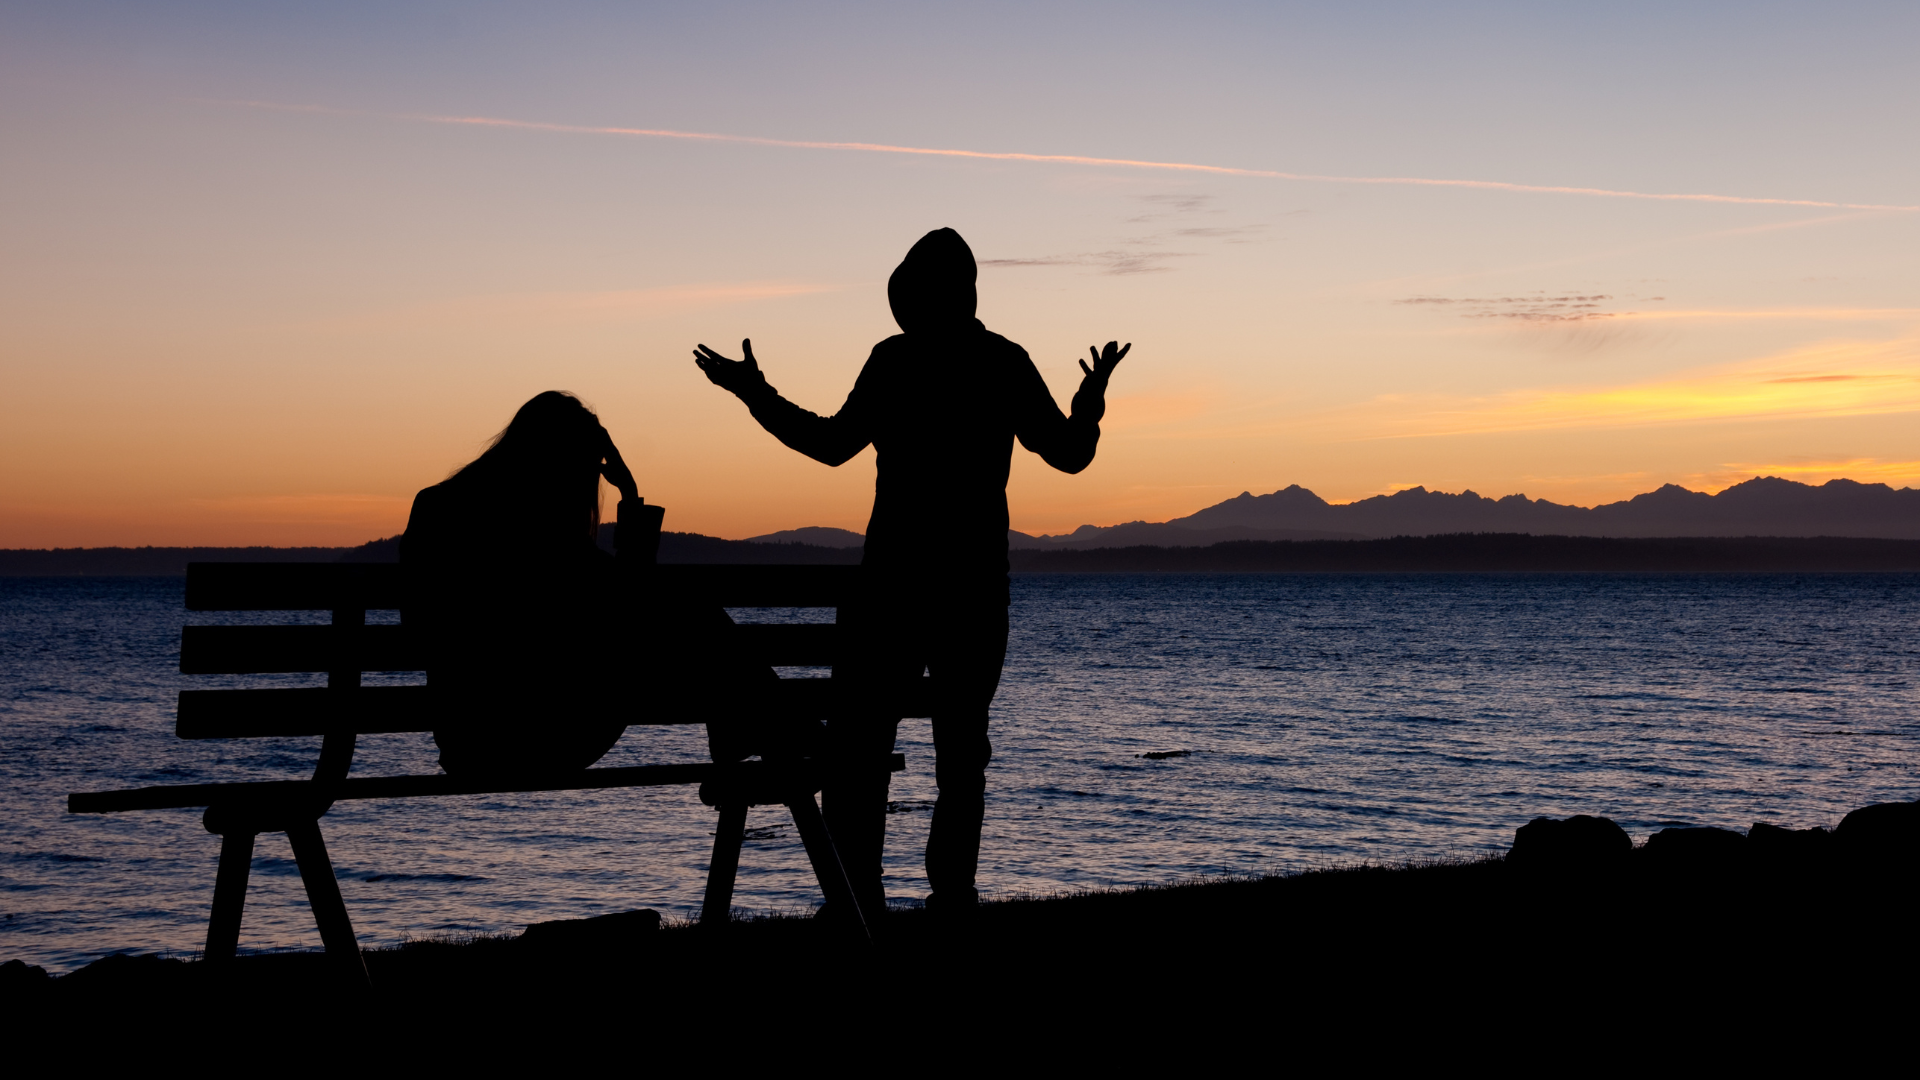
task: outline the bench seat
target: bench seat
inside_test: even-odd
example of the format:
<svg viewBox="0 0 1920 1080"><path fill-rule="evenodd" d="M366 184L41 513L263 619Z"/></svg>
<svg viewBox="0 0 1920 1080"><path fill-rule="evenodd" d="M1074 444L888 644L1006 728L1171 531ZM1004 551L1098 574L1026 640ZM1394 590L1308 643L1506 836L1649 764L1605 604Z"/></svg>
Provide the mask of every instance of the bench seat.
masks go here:
<svg viewBox="0 0 1920 1080"><path fill-rule="evenodd" d="M351 778L325 786L306 780L168 785L69 795L69 813L104 813L204 807L228 803L280 803L319 799L327 801L513 793L695 784L714 785L715 797L702 799L712 806L728 799L720 791L748 793L747 802L761 805L784 802L782 795L799 785L811 795L820 789L812 764L750 760L736 763L686 763L597 768L556 774L532 774L472 778L430 774ZM904 770L904 755L892 754L887 761L889 772Z"/></svg>

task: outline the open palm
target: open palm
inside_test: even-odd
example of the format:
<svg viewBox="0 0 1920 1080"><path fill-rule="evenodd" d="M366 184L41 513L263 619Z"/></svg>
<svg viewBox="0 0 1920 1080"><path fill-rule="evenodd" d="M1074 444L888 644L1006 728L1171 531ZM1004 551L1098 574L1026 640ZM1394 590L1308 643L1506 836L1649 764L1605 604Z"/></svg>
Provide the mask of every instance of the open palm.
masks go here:
<svg viewBox="0 0 1920 1080"><path fill-rule="evenodd" d="M735 362L701 343L694 352L696 364L713 383L738 395L765 385L765 379L752 352L750 339L743 339L742 346L745 359Z"/></svg>
<svg viewBox="0 0 1920 1080"><path fill-rule="evenodd" d="M1103 386L1117 365L1127 354L1131 347L1131 343L1121 347L1116 341L1109 341L1103 351L1090 346L1093 364L1090 368L1086 360L1080 361L1080 366L1088 379L1097 379Z"/></svg>

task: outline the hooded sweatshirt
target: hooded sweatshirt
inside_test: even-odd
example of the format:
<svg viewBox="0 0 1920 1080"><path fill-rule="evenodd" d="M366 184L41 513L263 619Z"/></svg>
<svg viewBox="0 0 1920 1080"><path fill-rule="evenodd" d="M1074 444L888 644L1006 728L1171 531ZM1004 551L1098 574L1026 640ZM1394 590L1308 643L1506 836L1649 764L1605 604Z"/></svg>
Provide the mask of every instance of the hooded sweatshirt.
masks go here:
<svg viewBox="0 0 1920 1080"><path fill-rule="evenodd" d="M889 305L903 332L877 343L841 410L823 417L793 404L765 384L742 395L756 419L788 447L835 467L871 444L876 448L876 495L862 563L870 568L932 580L973 580L1007 573L1008 512L1005 492L1015 438L1058 470L1076 474L1092 461L1097 446L1105 386L1082 386L1071 419L1062 413L1025 349L986 329L975 316L977 267L972 252L958 233L948 227L929 233L914 245L888 282Z"/></svg>

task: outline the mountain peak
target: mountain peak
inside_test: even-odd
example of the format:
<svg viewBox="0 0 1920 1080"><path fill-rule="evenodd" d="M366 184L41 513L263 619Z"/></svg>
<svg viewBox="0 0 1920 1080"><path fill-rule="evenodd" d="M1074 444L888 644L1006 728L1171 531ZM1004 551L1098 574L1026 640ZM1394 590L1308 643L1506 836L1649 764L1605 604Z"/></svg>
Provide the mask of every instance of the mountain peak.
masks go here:
<svg viewBox="0 0 1920 1080"><path fill-rule="evenodd" d="M1838 479L1817 487L1777 477L1755 477L1713 495L1669 483L1624 500L1589 508L1513 494L1494 499L1468 489L1457 495L1416 486L1339 505L1330 504L1297 484L1260 497L1245 493L1165 524L1185 530L1239 529L1317 531L1368 536L1421 535L1456 532L1498 532L1619 537L1740 536L1832 536L1920 538L1920 491Z"/></svg>

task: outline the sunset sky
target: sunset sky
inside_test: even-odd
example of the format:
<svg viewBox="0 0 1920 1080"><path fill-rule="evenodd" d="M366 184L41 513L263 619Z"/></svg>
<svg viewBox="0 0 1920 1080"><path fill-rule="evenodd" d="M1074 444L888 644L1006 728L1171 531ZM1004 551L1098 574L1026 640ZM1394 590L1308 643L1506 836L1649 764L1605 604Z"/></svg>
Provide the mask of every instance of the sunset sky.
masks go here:
<svg viewBox="0 0 1920 1080"><path fill-rule="evenodd" d="M567 388L596 406L671 528L737 537L810 524L863 529L872 491L872 451L832 470L782 448L692 365L696 341L733 355L749 335L772 384L807 408L836 409L874 342L893 332L883 284L908 245L932 227L956 227L979 255L982 320L1029 350L1064 406L1089 343L1129 341L1095 465L1069 478L1017 450L1010 492L1014 527L1035 533L1180 515L1237 494L1300 484L1338 502L1415 485L1594 505L1672 482L1711 492L1756 474L1920 483L1920 4L859 5L2 3L0 18L0 548L124 544L352 544L401 530L412 494L471 457L532 393Z"/></svg>

